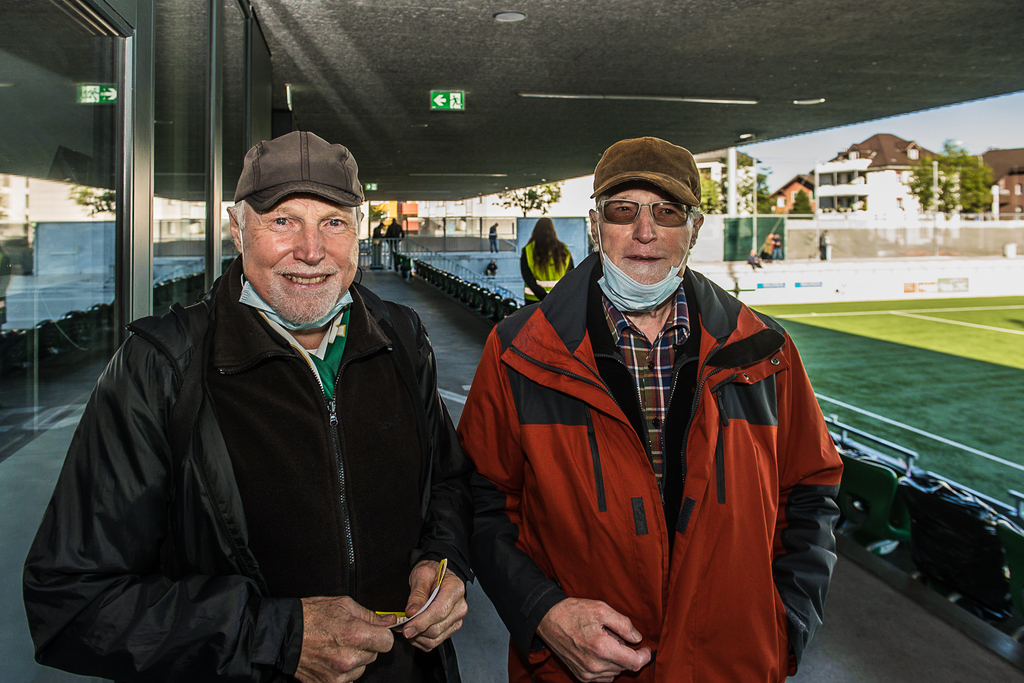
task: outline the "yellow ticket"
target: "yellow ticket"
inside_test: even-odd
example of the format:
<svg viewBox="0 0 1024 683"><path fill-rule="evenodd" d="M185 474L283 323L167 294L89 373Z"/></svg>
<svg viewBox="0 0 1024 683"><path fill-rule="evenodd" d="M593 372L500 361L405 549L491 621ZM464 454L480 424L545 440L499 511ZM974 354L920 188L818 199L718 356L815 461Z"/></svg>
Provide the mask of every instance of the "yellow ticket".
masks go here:
<svg viewBox="0 0 1024 683"><path fill-rule="evenodd" d="M439 564L437 575L434 582L432 591L428 599L417 614L422 613L432 603L439 591L442 582L446 574L447 564L447 559L442 559ZM376 614L384 616L393 615L397 618L396 623L391 628L403 624L416 616L408 617L404 611L376 611Z"/></svg>

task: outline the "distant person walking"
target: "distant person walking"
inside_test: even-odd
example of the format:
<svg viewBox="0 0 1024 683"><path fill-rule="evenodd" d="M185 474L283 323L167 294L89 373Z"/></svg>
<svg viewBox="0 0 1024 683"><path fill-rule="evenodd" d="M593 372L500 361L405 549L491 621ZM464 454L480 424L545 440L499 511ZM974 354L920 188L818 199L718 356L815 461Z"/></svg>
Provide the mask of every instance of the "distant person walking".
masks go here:
<svg viewBox="0 0 1024 683"><path fill-rule="evenodd" d="M401 226L396 219L392 219L386 230L385 237L389 239L399 239L404 236L404 232Z"/></svg>
<svg viewBox="0 0 1024 683"><path fill-rule="evenodd" d="M832 244L832 239L827 229L819 237L820 260L825 261L831 260Z"/></svg>
<svg viewBox="0 0 1024 683"><path fill-rule="evenodd" d="M497 231L498 223L494 223L494 224L490 226L489 233L489 245L491 253L495 253L499 252L498 245Z"/></svg>
<svg viewBox="0 0 1024 683"><path fill-rule="evenodd" d="M521 258L521 271L524 281L524 295L527 303L535 303L543 300L554 285L568 272L573 269L574 265L568 246L559 240L551 218L541 217L534 228L529 241L522 251Z"/></svg>

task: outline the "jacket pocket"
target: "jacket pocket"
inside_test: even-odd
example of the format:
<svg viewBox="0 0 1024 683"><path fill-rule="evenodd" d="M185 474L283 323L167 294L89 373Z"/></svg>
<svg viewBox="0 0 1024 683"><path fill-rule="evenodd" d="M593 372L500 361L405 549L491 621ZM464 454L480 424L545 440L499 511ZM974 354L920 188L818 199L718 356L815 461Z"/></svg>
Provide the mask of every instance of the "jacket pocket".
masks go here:
<svg viewBox="0 0 1024 683"><path fill-rule="evenodd" d="M591 409L587 406L586 417L587 433L594 471L595 487L599 512L605 512L607 508L600 456L598 450Z"/></svg>

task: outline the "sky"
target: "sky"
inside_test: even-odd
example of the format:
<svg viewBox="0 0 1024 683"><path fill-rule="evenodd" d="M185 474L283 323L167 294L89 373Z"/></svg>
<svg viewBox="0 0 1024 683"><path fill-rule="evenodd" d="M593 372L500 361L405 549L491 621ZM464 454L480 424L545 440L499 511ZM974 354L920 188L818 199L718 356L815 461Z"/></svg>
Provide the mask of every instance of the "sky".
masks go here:
<svg viewBox="0 0 1024 683"><path fill-rule="evenodd" d="M774 191L797 174L811 172L816 162L825 162L835 157L840 151L877 133L889 133L905 139L915 141L932 151L941 151L944 142L949 139L959 142L969 153L980 154L991 148L1011 149L1024 147L1024 91L1012 94L831 129L778 140L741 146L740 150L755 157L772 171L768 178L769 190Z"/></svg>

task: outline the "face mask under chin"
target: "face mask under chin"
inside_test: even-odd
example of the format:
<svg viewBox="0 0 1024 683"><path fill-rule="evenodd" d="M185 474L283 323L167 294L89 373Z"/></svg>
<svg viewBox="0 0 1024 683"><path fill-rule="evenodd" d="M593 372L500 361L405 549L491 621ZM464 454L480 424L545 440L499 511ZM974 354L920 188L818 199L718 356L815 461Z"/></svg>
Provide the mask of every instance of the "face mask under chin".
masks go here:
<svg viewBox="0 0 1024 683"><path fill-rule="evenodd" d="M598 283L603 292L617 309L624 313L646 313L655 309L678 289L682 281L681 271L686 261L689 249L685 249L679 264L671 268L664 278L653 284L642 284L633 279L612 262L603 249L600 226L597 230L600 253L602 258L603 274Z"/></svg>

